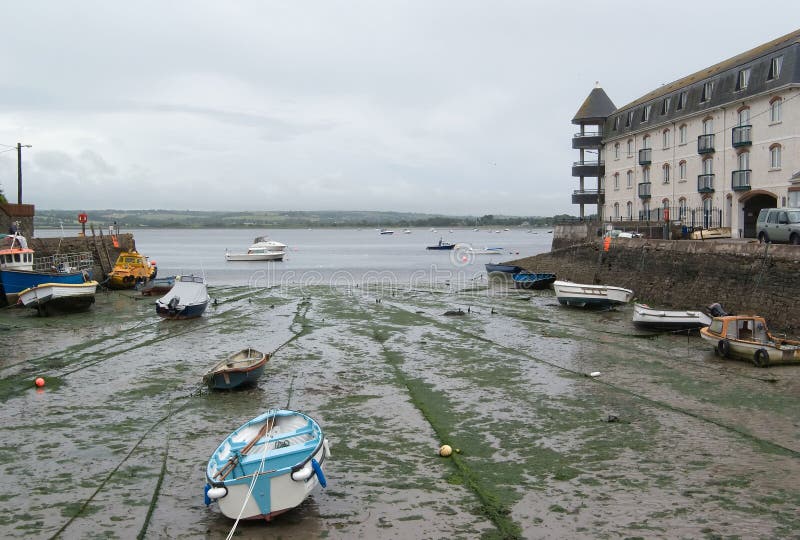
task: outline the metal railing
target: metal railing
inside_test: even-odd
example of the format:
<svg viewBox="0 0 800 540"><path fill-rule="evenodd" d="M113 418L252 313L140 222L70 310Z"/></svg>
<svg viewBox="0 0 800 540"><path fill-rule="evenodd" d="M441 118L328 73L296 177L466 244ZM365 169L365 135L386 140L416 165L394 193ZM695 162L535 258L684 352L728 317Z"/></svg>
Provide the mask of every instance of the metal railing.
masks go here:
<svg viewBox="0 0 800 540"><path fill-rule="evenodd" d="M731 187L735 191L743 191L750 190L751 188L750 180L751 176L751 169L745 170L738 170L732 171Z"/></svg>
<svg viewBox="0 0 800 540"><path fill-rule="evenodd" d="M612 215L603 217L605 222L631 223L644 225L663 224L669 223L676 224L692 229L718 227L722 226L723 220L722 208L713 207L709 209L701 207L690 208L685 206L656 207L648 210L639 210L632 217L622 216L616 217Z"/></svg>
<svg viewBox="0 0 800 540"><path fill-rule="evenodd" d="M701 154L711 153L715 151L714 144L714 134L707 134L698 136L698 153Z"/></svg>
<svg viewBox="0 0 800 540"><path fill-rule="evenodd" d="M39 272L72 272L84 270L92 270L94 263L91 252L78 252L80 253L59 254L43 257L35 257L33 264L33 270Z"/></svg>
<svg viewBox="0 0 800 540"><path fill-rule="evenodd" d="M710 193L714 192L714 174L702 174L698 176L698 184L697 191L701 193Z"/></svg>
<svg viewBox="0 0 800 540"><path fill-rule="evenodd" d="M649 148L639 149L638 161L639 165L647 165L651 164L652 160L652 149Z"/></svg>
<svg viewBox="0 0 800 540"><path fill-rule="evenodd" d="M651 198L651 182L638 183L638 196L643 199L647 198Z"/></svg>
<svg viewBox="0 0 800 540"><path fill-rule="evenodd" d="M732 145L735 149L737 147L748 146L752 144L752 139L751 135L752 125L744 125L732 128Z"/></svg>

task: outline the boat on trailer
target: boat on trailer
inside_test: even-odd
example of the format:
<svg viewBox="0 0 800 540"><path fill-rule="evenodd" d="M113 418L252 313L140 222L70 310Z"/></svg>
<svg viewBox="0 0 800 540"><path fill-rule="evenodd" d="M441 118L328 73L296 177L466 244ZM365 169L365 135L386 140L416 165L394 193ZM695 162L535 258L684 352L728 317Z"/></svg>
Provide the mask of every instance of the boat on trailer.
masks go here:
<svg viewBox="0 0 800 540"><path fill-rule="evenodd" d="M698 329L710 325L712 320L710 316L701 311L665 310L653 308L645 304L635 303L633 314L633 324L638 328L657 331L674 331Z"/></svg>
<svg viewBox="0 0 800 540"><path fill-rule="evenodd" d="M268 521L280 514L298 506L306 499L318 484L325 488L327 484L323 471L325 462L330 456L329 444L317 422L305 414L290 410L270 410L244 424L228 435L211 456L206 469L206 504L216 501L222 514L232 519L264 519Z"/></svg>
<svg viewBox="0 0 800 540"><path fill-rule="evenodd" d="M255 384L264 372L265 366L271 355L249 348L248 348L231 355L214 365L203 377L203 381L211 390L227 390Z"/></svg>
<svg viewBox="0 0 800 540"><path fill-rule="evenodd" d="M563 305L578 307L589 307L606 308L627 303L632 299L634 294L632 290L619 287L603 285L581 284L563 280L555 280L553 285L557 299Z"/></svg>
<svg viewBox="0 0 800 540"><path fill-rule="evenodd" d="M714 346L715 354L727 358L737 358L751 361L756 367L766 367L773 364L800 362L800 341L787 339L770 333L764 318L756 315L728 315L714 318L709 326L700 329L701 337Z"/></svg>

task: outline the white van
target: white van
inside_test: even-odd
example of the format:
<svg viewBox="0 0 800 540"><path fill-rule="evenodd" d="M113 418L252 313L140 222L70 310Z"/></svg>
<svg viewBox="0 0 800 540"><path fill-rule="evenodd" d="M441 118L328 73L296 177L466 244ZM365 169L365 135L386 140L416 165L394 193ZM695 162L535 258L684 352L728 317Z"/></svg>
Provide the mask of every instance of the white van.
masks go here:
<svg viewBox="0 0 800 540"><path fill-rule="evenodd" d="M760 243L769 242L787 242L796 245L800 244L800 208L765 208L760 211L757 221L757 237Z"/></svg>

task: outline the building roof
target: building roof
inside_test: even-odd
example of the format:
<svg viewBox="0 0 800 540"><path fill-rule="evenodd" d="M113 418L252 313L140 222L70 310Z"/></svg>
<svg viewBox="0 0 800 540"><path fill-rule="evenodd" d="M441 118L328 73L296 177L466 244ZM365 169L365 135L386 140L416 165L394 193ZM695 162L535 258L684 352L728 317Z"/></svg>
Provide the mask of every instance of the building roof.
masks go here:
<svg viewBox="0 0 800 540"><path fill-rule="evenodd" d="M612 113L617 109L603 89L598 85L592 90L576 113L572 121L573 124L578 124L589 121L603 121Z"/></svg>
<svg viewBox="0 0 800 540"><path fill-rule="evenodd" d="M681 88L686 87L740 65L769 54L793 44L800 43L800 28L790 33L763 44L733 57L716 64L673 82L663 85L657 89L618 109L620 111L628 109L671 93Z"/></svg>

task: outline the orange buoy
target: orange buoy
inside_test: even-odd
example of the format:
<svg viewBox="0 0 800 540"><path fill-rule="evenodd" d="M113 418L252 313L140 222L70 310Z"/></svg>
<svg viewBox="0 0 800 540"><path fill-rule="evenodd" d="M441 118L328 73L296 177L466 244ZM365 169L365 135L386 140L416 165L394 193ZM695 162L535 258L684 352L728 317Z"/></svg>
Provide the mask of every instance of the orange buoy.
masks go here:
<svg viewBox="0 0 800 540"><path fill-rule="evenodd" d="M610 236L606 236L603 243L604 251L608 252L610 248L611 241L611 237Z"/></svg>
<svg viewBox="0 0 800 540"><path fill-rule="evenodd" d="M45 382L44 378L40 377L39 377L35 379L35 385L40 388L45 386Z"/></svg>

